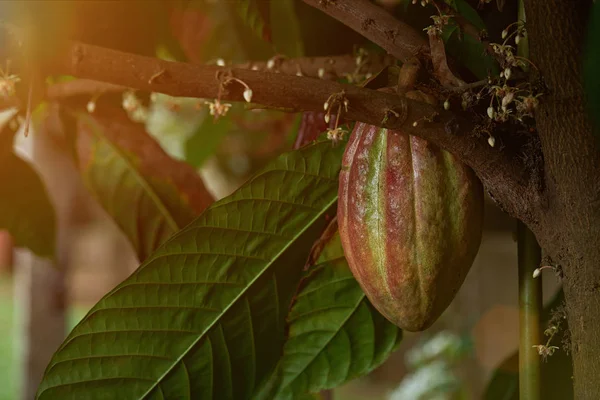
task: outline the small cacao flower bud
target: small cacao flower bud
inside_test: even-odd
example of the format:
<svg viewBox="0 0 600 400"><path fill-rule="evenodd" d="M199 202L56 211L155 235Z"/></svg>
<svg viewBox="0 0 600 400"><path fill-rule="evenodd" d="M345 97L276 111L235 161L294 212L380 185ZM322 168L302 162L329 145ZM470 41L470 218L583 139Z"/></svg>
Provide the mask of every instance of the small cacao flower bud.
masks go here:
<svg viewBox="0 0 600 400"><path fill-rule="evenodd" d="M94 112L96 107L96 103L92 100L87 103L87 110L89 113L93 113Z"/></svg>
<svg viewBox="0 0 600 400"><path fill-rule="evenodd" d="M325 72L324 68L319 68L318 71L318 76L319 78L323 78L325 74Z"/></svg>
<svg viewBox="0 0 600 400"><path fill-rule="evenodd" d="M518 33L515 38L515 43L518 45L520 41L521 37Z"/></svg>
<svg viewBox="0 0 600 400"><path fill-rule="evenodd" d="M503 97L502 102L502 108L504 109L513 101L514 97L514 92L509 92Z"/></svg>
<svg viewBox="0 0 600 400"><path fill-rule="evenodd" d="M511 74L511 70L508 66L504 71L504 76L507 80L510 79Z"/></svg>
<svg viewBox="0 0 600 400"><path fill-rule="evenodd" d="M541 272L540 268L536 268L533 273L533 278L537 278L541 273Z"/></svg>
<svg viewBox="0 0 600 400"><path fill-rule="evenodd" d="M507 29L506 29L502 31L502 39L504 39L508 36L508 32Z"/></svg>
<svg viewBox="0 0 600 400"><path fill-rule="evenodd" d="M491 106L487 108L487 114L490 119L494 119L495 113L495 111L493 107Z"/></svg>
<svg viewBox="0 0 600 400"><path fill-rule="evenodd" d="M217 58L216 64L219 66L225 66L225 61L223 59L219 58L218 60Z"/></svg>
<svg viewBox="0 0 600 400"><path fill-rule="evenodd" d="M326 115L325 113L324 120L327 123L331 122L330 121L330 115L328 112Z"/></svg>
<svg viewBox="0 0 600 400"><path fill-rule="evenodd" d="M243 92L243 96L246 101L246 102L250 103L252 99L253 93L253 91L249 88L248 88Z"/></svg>
<svg viewBox="0 0 600 400"><path fill-rule="evenodd" d="M495 145L495 138L492 136L491 135L488 139L488 144L492 147L496 146Z"/></svg>
<svg viewBox="0 0 600 400"><path fill-rule="evenodd" d="M450 108L450 103L448 99L446 99L444 103L444 108L445 110L449 110Z"/></svg>

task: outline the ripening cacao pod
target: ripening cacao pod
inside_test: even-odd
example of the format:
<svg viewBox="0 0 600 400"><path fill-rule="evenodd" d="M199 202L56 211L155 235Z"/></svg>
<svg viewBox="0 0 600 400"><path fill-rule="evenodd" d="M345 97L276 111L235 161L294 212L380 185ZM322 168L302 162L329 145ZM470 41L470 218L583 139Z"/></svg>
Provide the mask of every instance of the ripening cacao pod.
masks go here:
<svg viewBox="0 0 600 400"><path fill-rule="evenodd" d="M408 331L421 331L432 325L452 301L470 269L481 243L483 215L483 189L481 183L472 170L451 154L420 138L362 123L356 123L345 152L339 182L338 222L343 247L350 269L373 305L391 322Z"/></svg>

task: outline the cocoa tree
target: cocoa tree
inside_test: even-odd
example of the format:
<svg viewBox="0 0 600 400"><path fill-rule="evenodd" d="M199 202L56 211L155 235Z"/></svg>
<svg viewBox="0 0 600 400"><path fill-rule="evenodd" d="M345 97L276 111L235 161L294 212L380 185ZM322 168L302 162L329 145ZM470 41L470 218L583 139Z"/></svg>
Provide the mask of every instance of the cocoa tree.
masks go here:
<svg viewBox="0 0 600 400"><path fill-rule="evenodd" d="M600 153L588 106L597 112L598 80L595 32L600 25L599 8L590 1L523 1L521 13L518 1L422 1L415 5L408 1L329 0L281 1L242 0L235 2L122 2L103 9L83 3L14 2L5 26L3 58L11 61L2 71L2 105L20 110L15 120L27 125L59 117L60 127L50 129L76 163L88 187L129 238L142 264L137 271L103 298L57 349L38 391L38 398L300 398L365 374L383 362L401 339L401 331L378 313L348 269L340 239L330 222L336 211L339 172L348 132L356 121L416 136L455 155L473 170L497 205L530 229L548 257L546 264L562 275L571 342L575 399L600 398L600 270L596 264L600 256ZM197 167L207 156L199 154L230 130L265 131L277 138L293 130L285 113L305 113L298 147L274 158L262 157L259 170L231 195L215 202L190 164L171 158L146 131L149 111L160 95L198 99L193 104L203 116L186 151ZM44 256L53 234L45 231L34 237L23 236L23 230L39 221L21 201L6 202L18 218L3 223L23 243ZM2 154L13 170L30 176L30 171L4 149ZM322 137L306 131L316 113L328 123L317 128ZM30 177L37 200L46 198L36 179ZM6 125L1 138L11 143L14 123ZM265 110L263 121L243 107ZM166 103L173 111L182 107L173 98ZM590 91L585 93L583 66Z"/></svg>

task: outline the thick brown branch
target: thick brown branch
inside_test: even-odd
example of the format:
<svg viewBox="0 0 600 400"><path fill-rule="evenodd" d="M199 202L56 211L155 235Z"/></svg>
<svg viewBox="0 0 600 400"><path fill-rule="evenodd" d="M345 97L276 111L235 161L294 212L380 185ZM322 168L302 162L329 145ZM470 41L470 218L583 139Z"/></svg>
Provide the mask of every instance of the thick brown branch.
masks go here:
<svg viewBox="0 0 600 400"><path fill-rule="evenodd" d="M267 62L251 62L232 65L231 68L248 69L262 71L267 71L302 76L318 77L322 68L323 79L334 79L358 75L374 74L393 63L394 59L390 56L378 54L370 54L362 58L360 65L357 65L356 57L352 55L346 55L327 57L308 57L289 59L274 59L272 65ZM101 93L121 92L129 89L128 87L87 79L78 79L50 85L47 90L47 97L51 99L58 99L76 96L90 96Z"/></svg>
<svg viewBox="0 0 600 400"><path fill-rule="evenodd" d="M332 17L348 26L383 48L390 54L403 62L407 61L416 56L429 53L429 47L426 39L410 26L398 20L382 8L367 0L304 0L304 2L323 11Z"/></svg>
<svg viewBox="0 0 600 400"><path fill-rule="evenodd" d="M325 80L270 72L197 65L166 61L85 44L72 42L67 52L56 57L62 61L53 66L55 73L72 75L80 78L97 80L141 90L163 93L173 96L203 98L217 98L219 91L218 71L229 71L253 90L253 102L271 107L284 108L299 111L323 111L323 105L332 94L344 91L349 103L348 112L343 115L344 119L360 121L403 131L421 137L446 149L458 156L475 170L486 186L511 215L531 218L537 192L522 162L500 150L490 147L484 138L478 138L471 134L474 127L470 120L436 108L430 105L391 94ZM244 86L232 82L224 93L221 100L244 101L243 94Z"/></svg>

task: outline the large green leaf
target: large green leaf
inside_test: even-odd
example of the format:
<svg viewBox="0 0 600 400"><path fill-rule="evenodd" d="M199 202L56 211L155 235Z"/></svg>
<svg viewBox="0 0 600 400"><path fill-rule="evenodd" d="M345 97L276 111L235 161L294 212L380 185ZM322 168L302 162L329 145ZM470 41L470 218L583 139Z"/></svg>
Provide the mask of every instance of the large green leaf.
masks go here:
<svg viewBox="0 0 600 400"><path fill-rule="evenodd" d="M325 215L333 213L337 199L338 177L344 146L334 146L328 141L321 141L277 158L230 196L215 203L193 222L162 245L135 273L104 297L70 334L51 360L38 391L37 399L248 399L271 373L281 355L284 339L285 319L309 249L326 224Z"/></svg>
<svg viewBox="0 0 600 400"><path fill-rule="evenodd" d="M278 370L280 389L276 399L297 399L302 395L336 387L352 379L366 374L381 364L399 344L403 334L400 329L385 319L370 303L349 269L343 253L339 233L336 232L324 248L314 268L304 280L288 317L288 336Z"/></svg>
<svg viewBox="0 0 600 400"><path fill-rule="evenodd" d="M53 257L55 250L56 226L54 210L42 181L33 168L26 162L4 148L0 153L0 229L5 229L9 231L15 242L16 246L29 248L36 254L43 257Z"/></svg>
<svg viewBox="0 0 600 400"><path fill-rule="evenodd" d="M132 244L139 259L143 260L163 242L190 222L211 203L212 199L195 170L184 162L177 161L168 156L154 139L146 133L143 125L132 122L123 111L117 108L100 107L92 115L82 112L76 113L77 123L77 152L80 171L86 185L102 206L115 221Z"/></svg>

